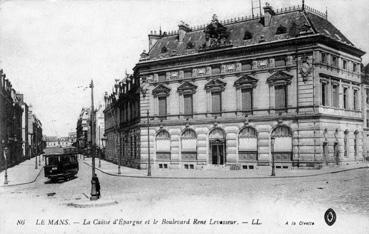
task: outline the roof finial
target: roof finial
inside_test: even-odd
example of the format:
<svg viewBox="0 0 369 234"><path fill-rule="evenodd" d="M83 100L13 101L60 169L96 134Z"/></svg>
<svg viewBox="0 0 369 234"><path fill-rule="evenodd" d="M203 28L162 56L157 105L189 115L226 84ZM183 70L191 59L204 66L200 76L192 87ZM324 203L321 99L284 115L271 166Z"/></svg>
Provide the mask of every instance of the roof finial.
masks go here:
<svg viewBox="0 0 369 234"><path fill-rule="evenodd" d="M305 0L302 0L302 9L304 12L305 8Z"/></svg>
<svg viewBox="0 0 369 234"><path fill-rule="evenodd" d="M326 19L328 19L328 14L327 5L326 7L326 13L325 11L326 15Z"/></svg>

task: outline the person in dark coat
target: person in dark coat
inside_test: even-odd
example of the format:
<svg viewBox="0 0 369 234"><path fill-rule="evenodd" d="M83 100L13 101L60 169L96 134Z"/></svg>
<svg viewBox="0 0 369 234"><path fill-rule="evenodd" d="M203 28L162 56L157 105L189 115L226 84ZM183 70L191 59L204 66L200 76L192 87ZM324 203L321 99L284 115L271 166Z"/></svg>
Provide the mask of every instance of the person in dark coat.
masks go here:
<svg viewBox="0 0 369 234"><path fill-rule="evenodd" d="M100 190L100 185L99 180L96 174L95 174L93 178L94 182L95 180L96 188L96 192L99 199L101 195Z"/></svg>

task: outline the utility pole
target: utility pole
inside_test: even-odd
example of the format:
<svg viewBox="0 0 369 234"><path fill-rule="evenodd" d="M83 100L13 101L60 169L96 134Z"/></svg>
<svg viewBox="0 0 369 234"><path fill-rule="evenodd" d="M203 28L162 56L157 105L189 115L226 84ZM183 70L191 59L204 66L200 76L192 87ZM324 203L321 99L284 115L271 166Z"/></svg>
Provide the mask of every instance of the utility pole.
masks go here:
<svg viewBox="0 0 369 234"><path fill-rule="evenodd" d="M94 108L94 103L93 90L94 86L93 84L93 80L91 80L90 89L91 87L91 111L90 115L91 123L91 150L92 166L92 170L91 189L91 195L90 200L97 200L98 198L96 187L95 172L95 140L94 136L95 126L95 120L94 115L95 117Z"/></svg>
<svg viewBox="0 0 369 234"><path fill-rule="evenodd" d="M147 131L148 137L147 135L148 143L148 167L147 176L151 176L151 166L150 151L150 132L149 117L149 110L147 110Z"/></svg>

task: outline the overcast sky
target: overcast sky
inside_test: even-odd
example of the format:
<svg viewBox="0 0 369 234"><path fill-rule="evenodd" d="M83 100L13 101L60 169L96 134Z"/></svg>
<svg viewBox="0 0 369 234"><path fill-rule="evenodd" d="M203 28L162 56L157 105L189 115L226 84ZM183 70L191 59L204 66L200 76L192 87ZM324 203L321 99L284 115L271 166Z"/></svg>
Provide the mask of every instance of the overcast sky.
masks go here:
<svg viewBox="0 0 369 234"><path fill-rule="evenodd" d="M251 15L251 5L249 0L146 0L104 1L48 0L6 1L0 0L0 64L17 91L24 94L26 103L33 105L34 111L43 124L44 134L64 136L70 131L75 131L77 119L82 107L91 105L89 89L84 91L77 86L87 86L92 78L95 83L95 104L103 102L104 91L110 92L115 79L123 77L126 69L130 74L143 49L148 49L147 33L152 30L158 30L160 26L164 31L176 29L181 19L191 25L207 24L215 12L220 20L243 16ZM369 4L364 0L306 0L306 4L320 11L328 10L329 20L339 28L356 46L365 51L369 51ZM278 8L301 4L299 0L270 0L269 2L274 8ZM369 63L369 58L366 54L363 59L365 63Z"/></svg>

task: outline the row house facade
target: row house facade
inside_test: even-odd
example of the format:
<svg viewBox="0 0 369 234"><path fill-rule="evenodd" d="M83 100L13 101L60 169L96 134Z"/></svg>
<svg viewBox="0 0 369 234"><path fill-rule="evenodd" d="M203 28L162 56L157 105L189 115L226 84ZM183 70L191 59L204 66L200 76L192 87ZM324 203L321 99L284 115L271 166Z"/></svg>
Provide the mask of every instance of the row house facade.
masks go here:
<svg viewBox="0 0 369 234"><path fill-rule="evenodd" d="M364 143L367 137L363 129L366 118L366 106L363 101L367 96L363 88L361 68L361 58L365 53L356 47L327 19L327 15L305 5L277 10L266 4L264 14L258 17L241 17L220 22L215 14L208 25L192 28L181 22L178 31L168 33L149 33L149 51L141 53L141 58L134 68L134 73L117 82L111 94L106 96L105 118L108 153L113 161L118 161L124 165L140 168L147 168L149 155L153 166L160 168L182 168L191 169L229 166L234 168L251 169L270 165L273 156L277 168L318 167L362 162L367 151Z"/></svg>
<svg viewBox="0 0 369 234"><path fill-rule="evenodd" d="M0 160L0 170L5 169L5 159L4 155L5 147L9 150L6 156L8 166L10 167L16 165L33 156L30 152L30 148L34 145L30 138L32 132L29 128L29 110L28 105L24 102L23 95L16 92L11 83L6 77L6 74L0 69L0 142L0 151L1 155ZM41 147L38 154L42 153L42 149Z"/></svg>

